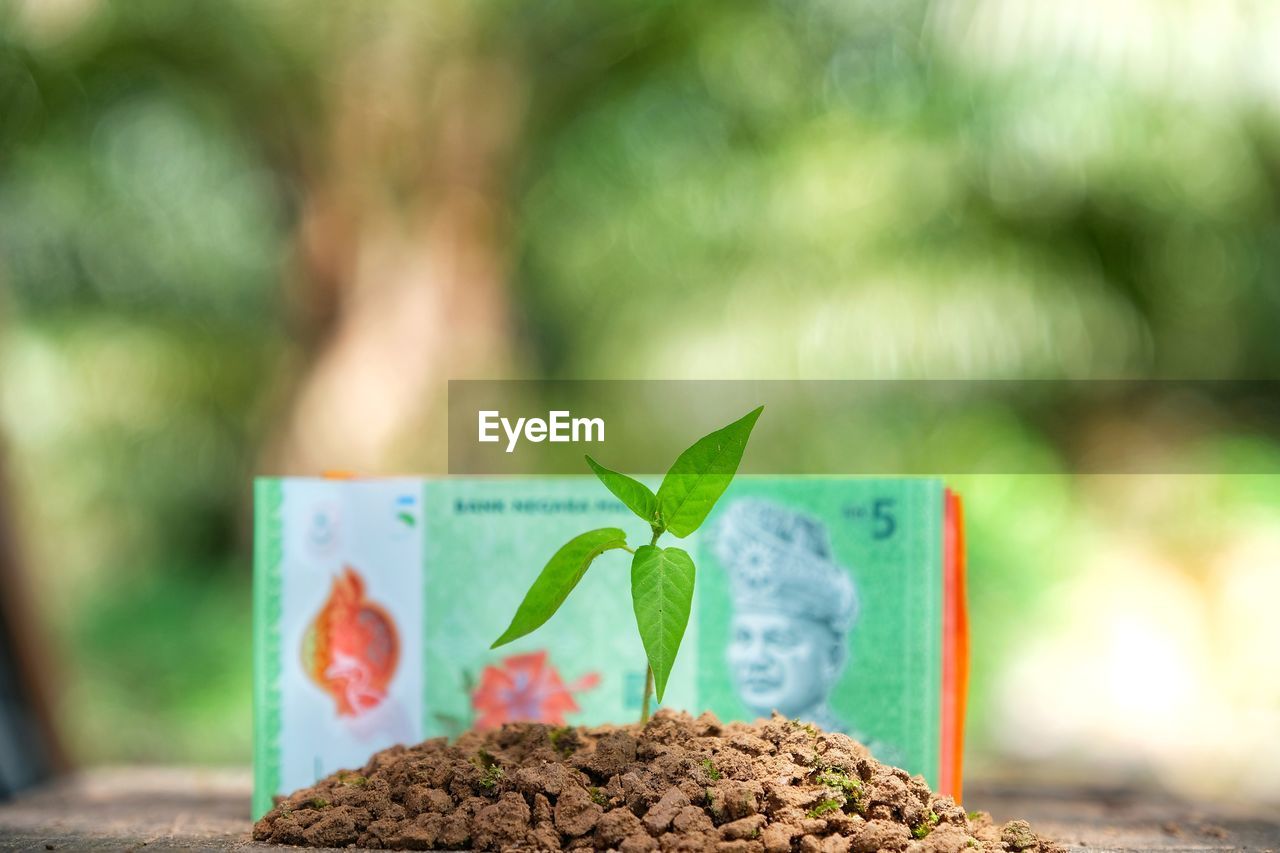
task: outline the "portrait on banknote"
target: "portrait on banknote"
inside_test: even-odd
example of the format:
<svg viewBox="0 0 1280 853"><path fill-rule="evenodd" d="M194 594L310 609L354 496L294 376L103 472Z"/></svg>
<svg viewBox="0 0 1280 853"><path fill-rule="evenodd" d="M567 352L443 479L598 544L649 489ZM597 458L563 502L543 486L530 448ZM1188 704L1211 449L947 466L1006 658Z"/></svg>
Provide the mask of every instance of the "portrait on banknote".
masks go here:
<svg viewBox="0 0 1280 853"><path fill-rule="evenodd" d="M767 716L775 710L790 718L817 724L826 730L850 733L850 724L834 714L827 699L846 665L848 654L847 636L857 616L857 595L848 571L834 562L826 526L816 518L769 501L750 499L729 504L714 533L716 554L730 575L731 628L725 655L739 698L757 716Z"/></svg>

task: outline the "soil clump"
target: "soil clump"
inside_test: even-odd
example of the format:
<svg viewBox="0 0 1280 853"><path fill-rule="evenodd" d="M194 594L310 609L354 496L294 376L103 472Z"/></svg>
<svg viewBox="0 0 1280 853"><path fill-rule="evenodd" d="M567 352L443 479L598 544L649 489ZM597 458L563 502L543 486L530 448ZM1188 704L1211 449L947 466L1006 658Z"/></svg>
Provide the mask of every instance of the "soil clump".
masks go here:
<svg viewBox="0 0 1280 853"><path fill-rule="evenodd" d="M932 793L922 778L880 763L854 740L778 716L753 723L722 723L712 716L659 711L646 725L559 728L538 724L509 724L496 731L467 733L452 744L443 738L379 751L361 768L334 774L279 801L254 827L254 839L292 845L430 850L446 849L571 851L616 850L625 853L870 853L874 851L1017 851L1057 853L1063 849L1036 834L1024 820L997 825L984 813L967 813L948 796Z"/></svg>

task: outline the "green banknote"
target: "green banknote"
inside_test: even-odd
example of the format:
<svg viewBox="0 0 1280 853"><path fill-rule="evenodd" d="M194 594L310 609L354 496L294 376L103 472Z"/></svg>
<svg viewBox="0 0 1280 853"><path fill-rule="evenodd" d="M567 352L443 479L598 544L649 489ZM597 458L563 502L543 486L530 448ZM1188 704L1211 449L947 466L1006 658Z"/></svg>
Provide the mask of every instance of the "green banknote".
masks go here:
<svg viewBox="0 0 1280 853"><path fill-rule="evenodd" d="M297 479L258 481L256 517L255 638L255 812L264 809L273 794L294 789L338 768L359 765L371 751L387 745L529 719L561 724L624 722L639 718L646 661L631 611L629 554L609 551L597 560L557 614L539 630L497 650L489 650L549 556L571 536L595 527L621 527L635 544L648 541L649 530L591 477L334 481ZM664 706L749 720L776 712L859 738L881 758L937 783L947 757L939 752L943 721L945 492L933 479L739 477L701 528L681 543L697 564L693 614L667 687Z"/></svg>

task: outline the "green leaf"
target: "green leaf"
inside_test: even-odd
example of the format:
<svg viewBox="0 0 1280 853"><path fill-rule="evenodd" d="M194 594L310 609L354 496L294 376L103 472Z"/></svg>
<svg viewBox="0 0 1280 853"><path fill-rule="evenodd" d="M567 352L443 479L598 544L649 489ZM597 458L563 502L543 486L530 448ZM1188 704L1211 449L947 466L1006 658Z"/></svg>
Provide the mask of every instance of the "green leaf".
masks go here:
<svg viewBox="0 0 1280 853"><path fill-rule="evenodd" d="M678 537L686 537L701 525L736 473L752 429L763 409L762 405L735 422L700 439L680 455L665 476L657 494L664 527Z"/></svg>
<svg viewBox="0 0 1280 853"><path fill-rule="evenodd" d="M490 647L496 648L534 631L548 620L558 609L586 572L593 560L604 551L626 547L625 532L616 528L602 528L580 534L561 547L546 565L530 587L506 631Z"/></svg>
<svg viewBox="0 0 1280 853"><path fill-rule="evenodd" d="M637 549L632 562L631 583L634 610L641 639L653 674L657 699L661 701L667 681L689 619L695 580L695 567L690 555L678 548L662 548L652 545L644 545Z"/></svg>
<svg viewBox="0 0 1280 853"><path fill-rule="evenodd" d="M657 497L646 485L628 476L603 467L588 455L585 459L596 475L608 489L639 517L652 524L656 521L657 507Z"/></svg>

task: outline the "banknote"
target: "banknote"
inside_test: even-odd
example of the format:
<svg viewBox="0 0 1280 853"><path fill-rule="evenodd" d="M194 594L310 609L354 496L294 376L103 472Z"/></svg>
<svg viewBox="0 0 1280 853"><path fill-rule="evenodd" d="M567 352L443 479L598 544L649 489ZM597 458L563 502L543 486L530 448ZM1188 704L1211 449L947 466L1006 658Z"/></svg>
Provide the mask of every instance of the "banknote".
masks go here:
<svg viewBox="0 0 1280 853"><path fill-rule="evenodd" d="M519 720L538 720L557 725L637 720L643 696L645 658L631 611L629 555L619 550L601 555L557 614L541 629L497 650L489 650L548 557L571 536L594 527L621 527L634 542L648 541L647 527L590 477L349 480L261 479L255 489L255 814L269 806L271 798L340 768L360 765L374 749ZM739 477L701 528L681 543L698 565L691 619L664 696L664 706L740 720L779 713L858 738L883 760L922 774L935 786L957 791L963 702L963 608L956 499L933 478Z"/></svg>

